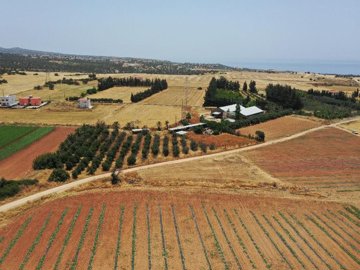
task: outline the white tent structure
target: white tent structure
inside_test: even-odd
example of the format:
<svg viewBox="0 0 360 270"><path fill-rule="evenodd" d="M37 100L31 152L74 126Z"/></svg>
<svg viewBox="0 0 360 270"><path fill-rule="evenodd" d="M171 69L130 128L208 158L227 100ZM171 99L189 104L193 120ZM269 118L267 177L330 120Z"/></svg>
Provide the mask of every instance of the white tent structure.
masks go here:
<svg viewBox="0 0 360 270"><path fill-rule="evenodd" d="M256 106L252 106L247 108L240 105L240 114L246 117L248 117L259 114L264 112L264 111ZM223 118L235 118L236 104L232 104L227 106L219 107L223 114Z"/></svg>

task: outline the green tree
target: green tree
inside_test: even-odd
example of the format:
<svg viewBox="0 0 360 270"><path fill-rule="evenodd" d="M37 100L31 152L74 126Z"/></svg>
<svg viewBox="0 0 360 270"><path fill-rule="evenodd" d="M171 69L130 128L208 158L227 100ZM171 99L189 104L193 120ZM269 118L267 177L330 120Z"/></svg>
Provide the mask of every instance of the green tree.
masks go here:
<svg viewBox="0 0 360 270"><path fill-rule="evenodd" d="M54 169L48 179L48 181L60 182L64 182L70 178L70 175L63 169Z"/></svg>
<svg viewBox="0 0 360 270"><path fill-rule="evenodd" d="M255 132L256 136L255 139L260 142L264 142L265 140L265 133L262 131L258 130Z"/></svg>
<svg viewBox="0 0 360 270"><path fill-rule="evenodd" d="M235 119L238 120L240 119L241 115L241 111L240 104L238 103L236 104L235 115Z"/></svg>
<svg viewBox="0 0 360 270"><path fill-rule="evenodd" d="M248 88L247 82L245 81L243 85L243 89L242 87L243 91L247 92Z"/></svg>
<svg viewBox="0 0 360 270"><path fill-rule="evenodd" d="M257 93L256 84L256 82L252 80L249 85L249 91L252 93Z"/></svg>

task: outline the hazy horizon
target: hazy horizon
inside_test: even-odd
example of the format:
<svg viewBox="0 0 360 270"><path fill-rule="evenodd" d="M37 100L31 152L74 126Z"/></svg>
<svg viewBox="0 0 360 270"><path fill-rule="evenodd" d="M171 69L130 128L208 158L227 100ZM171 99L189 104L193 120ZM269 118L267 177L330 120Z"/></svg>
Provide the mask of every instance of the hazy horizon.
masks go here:
<svg viewBox="0 0 360 270"><path fill-rule="evenodd" d="M149 2L144 0L130 1L102 1L96 0L91 2L65 0L60 2L40 0L35 2L2 0L2 7L4 11L0 19L3 26L0 30L2 48L19 47L36 50L75 54L144 58L197 63L219 63L223 64L249 62L281 62L296 61L300 62L329 61L360 62L360 38L357 32L360 21L358 14L360 3L354 0L336 1L319 0L315 2L308 0L295 3L283 0L273 2L261 0L228 1L224 3L216 1L172 1L171 3L159 0Z"/></svg>

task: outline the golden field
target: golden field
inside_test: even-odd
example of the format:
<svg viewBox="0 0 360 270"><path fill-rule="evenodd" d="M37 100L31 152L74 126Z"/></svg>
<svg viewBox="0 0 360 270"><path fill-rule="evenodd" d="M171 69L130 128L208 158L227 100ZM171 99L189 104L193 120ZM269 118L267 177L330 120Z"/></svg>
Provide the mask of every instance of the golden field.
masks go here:
<svg viewBox="0 0 360 270"><path fill-rule="evenodd" d="M106 98L123 99L126 104L118 105L95 105L92 110L78 110L75 102L65 102L65 98L71 96L78 96L90 88L96 86L96 80L78 86L74 85L56 84L54 90L49 90L45 88L41 90L33 90L34 86L45 84L46 73L40 72L36 75L32 72L27 72L28 75L2 75L9 83L0 85L0 91L6 94L15 94L19 97L31 95L52 101L50 105L34 111L26 110L1 110L1 121L15 123L32 123L68 125L78 125L84 123L94 123L99 120L108 123L119 121L122 125L132 121L136 125L154 127L158 121L174 123L181 119L181 106L186 104L191 107L191 110L200 113L206 112L202 107L204 94L211 78L223 76L232 80L238 80L241 84L245 81L256 80L259 91L263 91L267 84L272 83L288 84L294 87L305 90L310 88L319 89L353 91L359 86L359 78L337 78L331 75L320 75L300 73L280 73L241 71L237 72L220 72L216 74L194 75L130 74L97 74L98 78L110 76L115 77L135 77L152 79L156 78L167 79L169 88L136 104L130 104L130 94L146 90L146 87L115 87L90 96L96 98ZM48 80L57 80L63 77L77 79L86 78L87 74L58 73L58 77L52 73L48 73Z"/></svg>

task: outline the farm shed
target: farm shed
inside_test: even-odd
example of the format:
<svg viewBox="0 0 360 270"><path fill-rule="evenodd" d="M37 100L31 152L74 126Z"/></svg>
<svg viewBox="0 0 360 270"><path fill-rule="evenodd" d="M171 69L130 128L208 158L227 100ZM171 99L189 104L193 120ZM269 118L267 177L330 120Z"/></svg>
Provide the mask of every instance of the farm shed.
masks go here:
<svg viewBox="0 0 360 270"><path fill-rule="evenodd" d="M224 119L229 118L235 118L236 104L226 106L220 107L212 111L211 115L216 118L220 118ZM259 114L265 112L256 106L252 106L247 108L241 105L240 106L240 114L245 117L250 117Z"/></svg>
<svg viewBox="0 0 360 270"><path fill-rule="evenodd" d="M86 98L81 98L78 100L78 104L79 108L87 109L91 109L92 108L91 101L90 99Z"/></svg>
<svg viewBox="0 0 360 270"><path fill-rule="evenodd" d="M170 128L169 131L173 133L174 132L176 133L180 131L184 131L189 130L195 127L202 126L206 125L206 123L195 123L197 124L192 124L183 126L173 127L175 128Z"/></svg>
<svg viewBox="0 0 360 270"><path fill-rule="evenodd" d="M14 95L9 95L5 96L1 96L0 99L0 106L5 107L11 107L17 105L16 98L16 96Z"/></svg>

